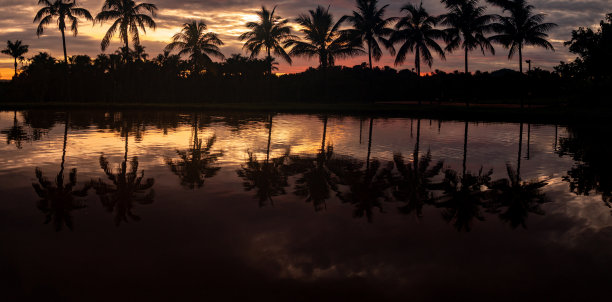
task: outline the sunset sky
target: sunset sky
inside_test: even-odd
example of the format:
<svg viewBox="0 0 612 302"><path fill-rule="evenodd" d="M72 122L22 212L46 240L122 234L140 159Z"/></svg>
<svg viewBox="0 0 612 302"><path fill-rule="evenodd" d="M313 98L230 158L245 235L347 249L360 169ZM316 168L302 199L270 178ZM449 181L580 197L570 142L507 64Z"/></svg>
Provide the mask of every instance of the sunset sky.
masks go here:
<svg viewBox="0 0 612 302"><path fill-rule="evenodd" d="M158 27L155 31L151 30L142 36L142 43L151 57L159 53L168 42L173 34L180 30L181 25L188 20L201 19L205 21L211 31L218 33L225 44L221 51L227 56L236 53L244 53L241 48L242 44L237 37L245 31L244 24L249 21L256 20L255 12L262 4L271 7L278 4L278 14L285 18L293 19L299 14L320 5L331 5L331 11L337 19L354 10L354 0L323 1L307 0L263 0L259 1L239 0L147 0L146 2L157 4L159 11L156 19ZM553 53L540 49L527 48L524 57L533 61L534 66L549 69L563 60L571 60L574 56L561 44L569 39L571 30L580 26L595 26L608 13L612 12L612 4L607 0L531 0L532 4L536 6L536 11L547 15L546 22L556 22L560 26L550 33L550 40L557 50ZM36 0L0 0L0 38L2 49L6 40L22 40L31 47L28 57L42 51L46 51L57 57L61 57L61 38L55 24L51 25L42 37L37 38L35 33L36 25L32 21L38 8ZM79 36L75 37L71 35L67 37L68 55L83 54L94 56L100 53L100 40L110 24L96 25L84 21L80 23ZM471 54L470 70L494 70L502 68L517 68L518 62L507 60L507 53L501 46L496 45L497 55L484 57L481 53L475 52ZM463 58L461 53L448 54L446 62L436 59L433 68L449 71L463 68ZM285 73L298 72L317 65L317 60L296 59L291 66L283 62L279 71ZM0 59L0 79L9 79L12 75L12 58L4 55ZM400 16L399 7L408 2L417 3L417 0L382 0L382 4L390 4L387 16ZM78 0L79 5L87 9L94 15L100 11L104 0ZM433 14L441 14L445 10L438 0L423 0L424 6ZM351 66L366 61L366 56L339 61L338 64ZM393 66L393 59L386 51L378 66ZM110 53L115 51L120 44L116 38L106 52ZM402 69L413 67L413 59L409 59L405 64L395 68ZM491 8L489 13L499 13L497 9ZM424 68L423 73L430 69Z"/></svg>

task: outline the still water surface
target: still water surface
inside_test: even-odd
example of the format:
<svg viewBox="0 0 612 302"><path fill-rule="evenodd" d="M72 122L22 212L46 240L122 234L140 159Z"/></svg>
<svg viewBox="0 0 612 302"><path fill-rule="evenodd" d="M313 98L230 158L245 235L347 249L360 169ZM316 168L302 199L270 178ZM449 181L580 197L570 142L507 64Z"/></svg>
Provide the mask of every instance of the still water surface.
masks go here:
<svg viewBox="0 0 612 302"><path fill-rule="evenodd" d="M204 300L341 301L471 300L476 301L606 301L612 279L612 228L609 148L603 140L609 128L603 127L440 121L427 119L245 113L24 111L0 113L0 172L0 282L6 301L194 301Z"/></svg>

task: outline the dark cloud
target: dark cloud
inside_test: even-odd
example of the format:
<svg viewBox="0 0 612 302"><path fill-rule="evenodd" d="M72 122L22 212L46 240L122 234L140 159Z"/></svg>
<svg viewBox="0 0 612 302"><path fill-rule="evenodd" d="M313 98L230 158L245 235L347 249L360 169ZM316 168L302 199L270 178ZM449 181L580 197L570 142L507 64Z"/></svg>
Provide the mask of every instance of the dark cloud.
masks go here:
<svg viewBox="0 0 612 302"><path fill-rule="evenodd" d="M227 55L240 51L240 42L235 38L242 30L245 15L252 14L264 5L270 8L277 5L278 14L284 17L292 18L318 5L330 6L332 12L338 19L341 15L350 13L354 6L354 0L326 1L300 0L263 0L256 2L246 0L147 0L160 8L158 18L158 30L143 37L145 46L151 54L159 53L172 34L177 31L184 22L190 19L202 19L208 24L210 30L219 33L226 44L222 51ZM560 26L550 33L550 38L557 51L553 53L540 49L525 49L525 55L533 60L537 67L551 68L561 60L566 60L573 57L561 43L568 40L572 29L582 26L596 25L612 7L608 0L563 1L531 0L537 11L547 15L547 21L556 23ZM0 0L0 41L20 39L31 46L31 52L47 51L56 56L61 56L61 45L58 31L50 27L42 38L37 38L35 32L36 25L31 21L38 8L35 1L7 0ZM69 54L82 53L94 55L100 52L99 45L100 38L108 24L92 26L91 22L82 22L80 29L80 36L67 38ZM498 56L484 56L475 52L471 58L471 65L473 69L489 70L506 67L515 67L516 62L507 62L506 51L497 46ZM461 54L449 54L445 62L437 60L433 68L447 70L461 69L463 62ZM281 65L281 71L297 71L316 64L315 60L309 61L298 59L292 67ZM440 14L444 12L444 6L437 0L426 0L422 3L433 14ZM79 4L94 13L98 12L103 4L103 0L80 0ZM409 1L399 1L381 1L389 4L388 15L399 15L399 7ZM342 61L342 64L353 65L365 61L365 57ZM393 59L386 53L379 65L393 65ZM7 57L0 58L0 68L10 68L11 64ZM397 68L411 68L412 64L408 64ZM499 9L491 8L490 12L499 13ZM118 41L110 47L119 47Z"/></svg>

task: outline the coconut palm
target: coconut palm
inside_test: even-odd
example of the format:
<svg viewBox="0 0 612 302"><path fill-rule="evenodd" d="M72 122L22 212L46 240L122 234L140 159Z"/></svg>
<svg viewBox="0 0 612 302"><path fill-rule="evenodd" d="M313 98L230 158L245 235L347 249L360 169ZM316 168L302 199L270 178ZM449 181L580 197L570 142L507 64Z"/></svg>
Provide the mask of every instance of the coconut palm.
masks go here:
<svg viewBox="0 0 612 302"><path fill-rule="evenodd" d="M156 17L157 5L148 3L137 3L132 0L105 0L102 10L96 17L96 21L102 23L110 20L114 21L102 39L101 46L102 52L108 47L112 38L118 31L120 40L121 39L125 47L129 49L129 35L131 34L134 46L140 45L140 35L139 30L142 30L146 35L146 27L156 29L156 24L153 18Z"/></svg>
<svg viewBox="0 0 612 302"><path fill-rule="evenodd" d="M226 57L220 52L219 46L224 44L215 33L210 32L206 32L207 26L203 21L190 21L192 22L185 23L181 31L173 36L172 41L166 48L166 51L179 50L179 55L184 55L189 54L191 60L193 65L193 71L195 74L199 73L203 65L207 65L212 63L211 56L223 59Z"/></svg>
<svg viewBox="0 0 612 302"><path fill-rule="evenodd" d="M312 57L319 56L320 68L325 68L334 65L336 58L341 58L353 56L363 52L359 46L349 39L347 35L342 33L339 29L343 21L334 22L333 16L329 13L329 9L319 6L314 10L310 10L308 15L302 14L295 20L302 28L301 30L304 35L305 41L294 39L287 40L285 47L292 47L290 55L297 56Z"/></svg>
<svg viewBox="0 0 612 302"><path fill-rule="evenodd" d="M90 187L87 183L81 190L75 190L77 183L77 168L70 171L67 184L65 180L64 170L68 133L69 118L67 115L64 131L64 137L60 170L55 179L54 183L43 176L43 172L40 168L36 168L35 173L38 182L32 184L33 187L40 199L37 204L40 211L46 215L45 224L53 223L55 227L56 231L61 231L62 227L64 226L73 231L74 223L71 212L81 209L86 208L84 200L77 199L80 197L85 197Z"/></svg>
<svg viewBox="0 0 612 302"><path fill-rule="evenodd" d="M422 217L422 210L423 206L433 201L433 197L430 191L436 187L431 179L440 174L443 166L443 160L430 167L432 161L431 152L428 151L425 156L419 157L420 139L420 118L417 123L417 137L412 162L406 163L403 156L399 153L394 155L394 162L399 174L398 176L393 176L391 181L393 185L393 195L396 200L406 203L405 205L399 208L402 213L408 214L415 213L418 218Z"/></svg>
<svg viewBox="0 0 612 302"><path fill-rule="evenodd" d="M385 12L389 5L385 5L379 8L379 0L356 0L357 11L353 11L352 15L345 16L340 20L345 20L352 25L353 29L347 29L346 32L361 45L365 43L367 48L370 69L373 69L372 58L379 61L382 56L382 52L379 43L386 45L388 41L384 39L389 36L394 31L388 26L397 19L395 18L384 18Z"/></svg>
<svg viewBox="0 0 612 302"><path fill-rule="evenodd" d="M178 150L176 151L181 160L176 161L169 159L166 161L172 172L179 177L183 186L189 189L202 188L206 179L214 177L221 168L214 165L223 154L222 152L215 153L211 152L213 146L216 140L216 135L209 138L205 146L203 146L203 140L198 138L199 124L198 116L194 116L193 127L193 140L190 149L184 151Z"/></svg>
<svg viewBox="0 0 612 302"><path fill-rule="evenodd" d="M66 22L70 22L70 29L76 37L78 33L78 22L79 24L78 16L87 19L87 20L94 21L89 11L83 8L78 7L75 0L72 1L68 0L56 0L52 2L48 0L39 0L37 4L45 6L39 10L35 16L34 22L40 22L37 28L36 34L40 37L44 32L44 28L52 22L56 18L62 37L63 48L65 63L68 64L68 60L66 47L65 32L67 28Z"/></svg>
<svg viewBox="0 0 612 302"><path fill-rule="evenodd" d="M498 16L498 22L495 26L495 30L498 34L494 35L490 39L501 44L505 47L509 49L508 59L512 59L514 55L518 52L519 62L519 71L523 73L523 48L526 46L536 46L555 51L553 45L547 41L548 34L546 33L558 25L554 23L543 23L544 18L544 14L533 14L534 6L530 5L524 0L486 0L499 6L505 11L511 14L508 16Z"/></svg>
<svg viewBox="0 0 612 302"><path fill-rule="evenodd" d="M246 191L256 190L255 197L258 199L260 207L266 206L268 202L273 206L273 197L287 194L285 189L288 185L288 174L286 162L289 157L289 152L277 158L270 159L270 151L272 136L273 116L269 115L268 139L266 155L266 159L260 162L252 152L248 152L248 159L244 165L237 172L238 176L244 180L243 185Z"/></svg>
<svg viewBox="0 0 612 302"><path fill-rule="evenodd" d="M480 6L478 0L441 0L450 11L448 13L441 16L441 24L449 27L446 31L448 43L446 47L446 51L453 51L459 48L463 49L465 53L465 74L469 73L468 56L470 51L480 49L484 55L488 51L492 54L496 53L489 39L485 35L494 29L493 21L496 19L496 15L486 14L486 7Z"/></svg>
<svg viewBox="0 0 612 302"><path fill-rule="evenodd" d="M28 140L29 137L27 133L24 129L22 125L19 124L17 117L17 111L14 111L13 125L10 127L1 131L0 133L6 135L7 141L7 145L11 144L11 142L15 142L15 146L19 149L23 148L22 147L22 142Z"/></svg>
<svg viewBox="0 0 612 302"><path fill-rule="evenodd" d="M112 169L109 162L105 156L101 155L99 159L100 166L108 178L112 182L108 183L101 179L96 180L92 180L92 184L103 205L107 211L115 213L114 221L117 226L122 222L128 222L129 219L136 221L140 221L140 217L133 213L134 203L145 205L152 204L154 200L154 191L152 188L154 184L154 178L149 178L144 181L144 171L138 171L139 163L137 157L133 157L130 163L131 167L128 171L128 129L125 132L125 148L124 159L119 169Z"/></svg>
<svg viewBox="0 0 612 302"><path fill-rule="evenodd" d="M283 44L287 40L296 38L291 33L291 28L288 24L289 21L280 17L275 15L276 6L270 11L263 5L261 11L257 12L259 18L259 22L250 22L245 25L250 30L240 35L239 40L246 41L243 47L246 51L250 52L250 57L255 58L263 49L267 55L266 57L271 63L272 53L280 57L291 65L292 60L285 50ZM272 64L269 63L268 73L272 75Z"/></svg>
<svg viewBox="0 0 612 302"><path fill-rule="evenodd" d="M499 218L503 221L509 223L512 228L517 228L519 225L526 229L526 221L530 212L539 215L543 215L544 213L540 206L549 201L544 193L540 190L547 185L546 181L523 181L520 176L522 151L523 131L523 123L521 123L519 130L519 139L517 165L516 170L509 164L507 164L507 170L508 178L498 180L492 183L493 197L489 206L491 212L495 213L499 213ZM506 208L503 212L501 208Z"/></svg>
<svg viewBox="0 0 612 302"><path fill-rule="evenodd" d="M7 48L1 51L1 53L8 55L14 58L14 66L15 76L17 76L17 74L18 60L23 61L25 59L23 55L27 53L28 51L29 46L27 45L22 44L22 41L18 40L17 39L14 43L8 39L7 44Z"/></svg>
<svg viewBox="0 0 612 302"><path fill-rule="evenodd" d="M430 68L434 61L430 49L437 53L443 59L445 59L444 49L435 40L445 38L444 31L434 28L439 21L437 17L430 16L421 3L418 7L412 4L408 4L402 7L401 11L406 13L395 26L395 30L392 34L389 40L390 44L402 43L397 53L395 61L396 65L402 64L405 60L408 52L415 52L415 67L417 75L421 75L421 62L426 63ZM392 53L396 52L392 47Z"/></svg>

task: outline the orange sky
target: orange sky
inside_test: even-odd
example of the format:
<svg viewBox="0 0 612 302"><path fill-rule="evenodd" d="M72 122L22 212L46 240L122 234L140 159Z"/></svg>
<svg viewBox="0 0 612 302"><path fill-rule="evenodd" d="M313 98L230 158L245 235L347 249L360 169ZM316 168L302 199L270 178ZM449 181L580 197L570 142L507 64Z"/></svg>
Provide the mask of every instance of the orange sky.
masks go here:
<svg viewBox="0 0 612 302"><path fill-rule="evenodd" d="M271 7L278 3L278 15L291 19L319 5L331 5L331 11L337 19L344 14L349 14L354 7L353 0L328 1L290 0L269 1L265 0L255 3L250 1L192 0L148 0L161 8L156 19L158 27L155 31L150 30L142 36L143 44L151 57L160 52L169 41L171 36L179 30L182 23L189 20L202 19L209 25L209 30L218 33L226 44L221 51L227 56L236 53L243 53L238 36L245 31L244 24L249 21L256 20L255 12L261 4ZM559 28L551 33L551 41L557 50L553 53L544 50L527 48L524 53L526 58L532 59L534 66L550 69L560 61L574 58L561 43L568 39L572 28L597 24L603 17L603 13L609 5L608 0L570 1L555 1L533 0L536 10L548 14L547 21L559 23ZM58 31L52 25L40 39L35 36L35 25L31 22L38 8L36 1L0 0L0 41L20 39L31 46L29 56L41 51L46 51L57 57L61 57L61 39ZM97 25L93 26L90 22L81 22L78 37L67 36L68 55L83 54L94 56L100 52L99 43L109 24ZM474 52L470 59L471 70L493 70L503 68L517 68L518 61L508 61L505 50L497 45L498 55L494 56ZM463 68L462 54L448 54L445 62L436 59L433 68L449 71ZM292 66L283 62L279 67L279 72L284 73L298 72L317 65L316 57L311 60L297 58ZM13 76L12 59L3 55L0 59L0 79L9 79ZM398 69L413 68L413 59L409 58L403 66L394 66L392 57L385 51L381 61L377 62L377 66L393 66ZM94 14L98 12L102 6L103 0L79 0L79 5L90 10ZM426 0L422 3L433 15L445 12L438 0ZM399 7L407 1L396 1L390 0L380 2L390 4L387 16L400 16ZM347 60L339 60L337 64L352 66L367 61L365 55ZM113 52L119 45L116 38L106 52ZM490 13L498 13L493 8ZM292 24L297 31L298 25ZM431 71L425 68L424 72Z"/></svg>

